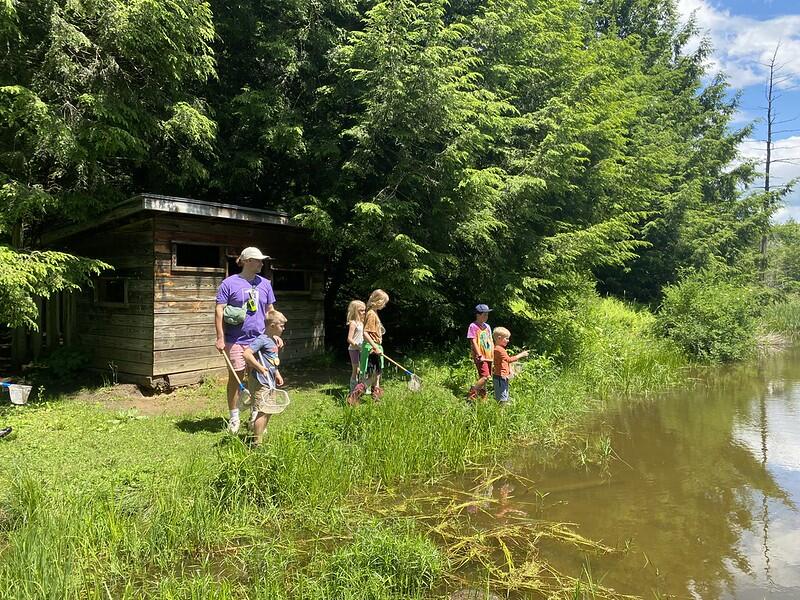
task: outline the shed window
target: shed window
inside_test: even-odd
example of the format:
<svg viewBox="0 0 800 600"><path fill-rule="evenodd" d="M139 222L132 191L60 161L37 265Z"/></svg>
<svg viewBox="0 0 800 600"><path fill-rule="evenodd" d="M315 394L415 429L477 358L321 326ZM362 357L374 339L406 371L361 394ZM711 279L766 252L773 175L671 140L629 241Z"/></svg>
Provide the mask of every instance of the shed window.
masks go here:
<svg viewBox="0 0 800 600"><path fill-rule="evenodd" d="M201 244L192 244L174 243L173 264L176 267L187 267L197 269L220 269L223 267L222 260L222 248L219 246L208 246Z"/></svg>
<svg viewBox="0 0 800 600"><path fill-rule="evenodd" d="M277 269L273 268L273 276L272 283L273 287L276 291L289 292L310 292L310 276L308 271L300 270L291 270Z"/></svg>
<svg viewBox="0 0 800 600"><path fill-rule="evenodd" d="M99 278L95 280L94 291L94 300L96 304L115 305L126 305L128 302L128 280L124 278Z"/></svg>

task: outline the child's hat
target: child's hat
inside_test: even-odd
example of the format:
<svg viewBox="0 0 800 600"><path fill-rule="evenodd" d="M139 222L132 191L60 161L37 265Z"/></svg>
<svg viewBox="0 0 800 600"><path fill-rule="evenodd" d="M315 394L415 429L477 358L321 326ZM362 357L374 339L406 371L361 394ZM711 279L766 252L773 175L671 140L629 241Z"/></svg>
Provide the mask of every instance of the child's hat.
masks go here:
<svg viewBox="0 0 800 600"><path fill-rule="evenodd" d="M492 311L492 309L487 305L482 303L475 306L475 312L478 313L487 313Z"/></svg>

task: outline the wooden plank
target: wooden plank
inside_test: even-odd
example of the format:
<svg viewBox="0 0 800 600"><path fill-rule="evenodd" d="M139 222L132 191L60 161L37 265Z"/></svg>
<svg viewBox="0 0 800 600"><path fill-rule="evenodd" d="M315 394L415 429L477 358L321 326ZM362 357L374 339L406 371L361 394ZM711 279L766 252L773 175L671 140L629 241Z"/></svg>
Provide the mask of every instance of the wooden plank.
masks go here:
<svg viewBox="0 0 800 600"><path fill-rule="evenodd" d="M71 292L64 292L64 322L63 326L64 342L67 346L72 345L76 337L76 330L77 304L78 294Z"/></svg>
<svg viewBox="0 0 800 600"><path fill-rule="evenodd" d="M223 277L180 274L180 275L159 276L155 277L155 285L156 291L161 291L170 289L187 290L210 290L215 292L222 281Z"/></svg>
<svg viewBox="0 0 800 600"><path fill-rule="evenodd" d="M153 329L151 325L144 327L113 325L93 321L82 318L78 325L79 336L86 334L145 340L153 340Z"/></svg>
<svg viewBox="0 0 800 600"><path fill-rule="evenodd" d="M159 215L155 226L154 243L159 252L171 252L167 245L174 241L203 243L231 248L238 252L243 245L256 245L264 252L273 257L279 266L312 268L321 265L322 260L310 235L307 231L278 226L241 222L223 223L215 222L212 229L203 221L164 216ZM245 240L248 242L236 241L231 240Z"/></svg>
<svg viewBox="0 0 800 600"><path fill-rule="evenodd" d="M139 375L152 376L152 365L120 360L111 360L106 358L93 356L90 360L89 365L91 367L110 374L111 370L108 362L113 362L117 369L117 373L127 373L135 375Z"/></svg>
<svg viewBox="0 0 800 600"><path fill-rule="evenodd" d="M152 353L153 349L153 342L152 337L148 339L144 339L92 334L84 332L78 335L82 344L90 348L99 347L116 347L122 349L139 351Z"/></svg>
<svg viewBox="0 0 800 600"><path fill-rule="evenodd" d="M218 352L215 356L200 358L183 358L175 360L161 361L153 365L153 375L168 375L174 373L183 372L189 370L198 370L212 368L221 368L225 366L225 361Z"/></svg>
<svg viewBox="0 0 800 600"><path fill-rule="evenodd" d="M123 372L117 372L118 383L132 383L143 387L147 389L154 389L154 381L152 377L145 375L141 375ZM108 379L110 378L110 371L108 367L102 368L90 367L86 370L100 374Z"/></svg>
<svg viewBox="0 0 800 600"><path fill-rule="evenodd" d="M153 334L155 338L162 337L183 337L203 335L216 335L213 322L202 324L196 324L191 326L183 325L165 325L161 324L153 328Z"/></svg>
<svg viewBox="0 0 800 600"><path fill-rule="evenodd" d="M134 291L141 291L148 292L152 293L154 289L154 281L151 273L151 276L146 278L133 278L129 279L128 284L128 288L129 292Z"/></svg>
<svg viewBox="0 0 800 600"><path fill-rule="evenodd" d="M187 325L191 326L198 325L211 325L213 328L215 316L213 311L195 312L181 312L170 314L165 314L159 313L154 316L154 326L157 329L163 326L176 325Z"/></svg>
<svg viewBox="0 0 800 600"><path fill-rule="evenodd" d="M127 256L106 256L98 252L95 256L114 267L115 272L120 272L123 270L133 269L146 270L152 269L153 263L152 253L148 255L139 256L135 255Z"/></svg>
<svg viewBox="0 0 800 600"><path fill-rule="evenodd" d="M198 383L202 382L206 378L217 378L226 376L227 370L226 366L220 368L208 369L188 371L170 374L166 377L171 387L176 387Z"/></svg>
<svg viewBox="0 0 800 600"><path fill-rule="evenodd" d="M155 351L160 351L183 348L189 348L201 346L214 346L216 338L214 330L195 334L180 336L174 334L168 335L160 334L156 334L153 340L153 346Z"/></svg>
<svg viewBox="0 0 800 600"><path fill-rule="evenodd" d="M184 348L175 348L167 350L156 350L154 354L153 375L163 375L180 372L186 369L195 370L221 364L225 365L224 361L212 343L205 345L201 345ZM281 352L281 360L305 356L322 349L324 341L322 338L307 338L302 340L295 340L291 344L287 342L286 347Z"/></svg>
<svg viewBox="0 0 800 600"><path fill-rule="evenodd" d="M56 293L46 300L47 306L45 328L45 336L46 346L49 350L58 347L61 336L61 293Z"/></svg>
<svg viewBox="0 0 800 600"><path fill-rule="evenodd" d="M94 306L84 312L83 316L88 317L87 321L91 321L90 324L96 327L113 326L121 326L137 328L152 328L153 324L153 316L149 311L145 314L129 314L122 312L122 308L117 309L109 306L104 307Z"/></svg>
<svg viewBox="0 0 800 600"><path fill-rule="evenodd" d="M28 354L30 340L28 336L28 331L23 327L17 327L11 330L11 353L12 363L16 368L27 362L30 358Z"/></svg>
<svg viewBox="0 0 800 600"><path fill-rule="evenodd" d="M86 232L91 229L129 216L141 211L141 201L134 199L120 205L100 216L90 221L45 232L42 236L43 243L50 244L59 241L62 247L67 246L62 240L75 237L82 233L82 237L87 237ZM122 232L137 231L152 229L153 220L151 216L136 218L129 223L122 225L111 225L107 228L111 227Z"/></svg>
<svg viewBox="0 0 800 600"><path fill-rule="evenodd" d="M219 356L219 352L217 351L213 341L210 343L206 342L202 344L192 345L179 348L174 348L162 350L158 350L153 353L154 365L163 362L175 361L181 359L206 358Z"/></svg>
<svg viewBox="0 0 800 600"><path fill-rule="evenodd" d="M189 312L157 313L154 317L154 327L157 329L163 326L176 325L209 325L213 326L214 322L214 313L213 309L201 312ZM296 329L304 330L308 329L310 330L317 326L321 326L321 315L306 316L304 317L299 315L303 314L308 315L308 313L296 313L287 311L285 314L288 320L287 329L293 331Z"/></svg>
<svg viewBox="0 0 800 600"><path fill-rule="evenodd" d="M212 302L216 305L216 287L212 289L172 289L168 288L156 291L154 295L155 302Z"/></svg>
<svg viewBox="0 0 800 600"><path fill-rule="evenodd" d="M152 230L148 231L127 231L119 228L115 228L105 232L98 232L86 237L70 241L69 247L82 252L109 251L109 242L113 242L111 249L131 248L132 249L148 249L152 255L153 237Z"/></svg>
<svg viewBox="0 0 800 600"><path fill-rule="evenodd" d="M203 300L182 300L156 301L153 308L155 314L193 313L199 313L214 314L216 303L215 299Z"/></svg>
<svg viewBox="0 0 800 600"><path fill-rule="evenodd" d="M148 349L142 349L142 350L123 348L119 346L112 346L92 346L90 350L94 358L107 362L111 360L118 361L132 362L149 365L153 365L153 351Z"/></svg>

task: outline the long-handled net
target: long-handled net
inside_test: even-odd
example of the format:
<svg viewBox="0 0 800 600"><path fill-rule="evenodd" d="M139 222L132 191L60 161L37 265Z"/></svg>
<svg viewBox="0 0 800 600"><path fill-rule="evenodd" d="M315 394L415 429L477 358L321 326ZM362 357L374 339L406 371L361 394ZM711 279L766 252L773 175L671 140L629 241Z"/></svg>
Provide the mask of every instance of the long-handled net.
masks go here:
<svg viewBox="0 0 800 600"><path fill-rule="evenodd" d="M400 369L407 375L410 377L408 384L408 389L413 392L417 392L421 390L422 382L420 378L415 374L411 371L407 369L397 362L384 354L384 358L393 364Z"/></svg>
<svg viewBox="0 0 800 600"><path fill-rule="evenodd" d="M522 373L525 367L525 363L521 361L517 361L510 364L510 377L512 378Z"/></svg>

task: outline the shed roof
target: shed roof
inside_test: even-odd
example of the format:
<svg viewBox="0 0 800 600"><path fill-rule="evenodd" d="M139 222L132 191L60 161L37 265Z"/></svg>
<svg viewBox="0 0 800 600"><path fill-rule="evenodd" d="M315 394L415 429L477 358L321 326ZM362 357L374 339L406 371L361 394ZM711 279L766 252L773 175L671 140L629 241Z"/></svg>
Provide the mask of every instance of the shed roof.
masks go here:
<svg viewBox="0 0 800 600"><path fill-rule="evenodd" d="M58 228L42 235L42 241L47 244L130 216L143 211L159 212L243 221L275 225L296 226L287 213L193 199L152 194L139 194L111 208L97 218L87 222Z"/></svg>

